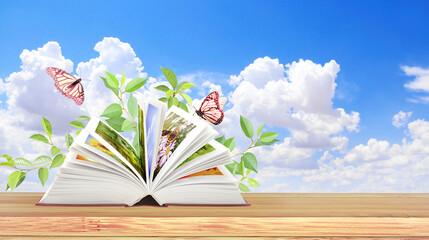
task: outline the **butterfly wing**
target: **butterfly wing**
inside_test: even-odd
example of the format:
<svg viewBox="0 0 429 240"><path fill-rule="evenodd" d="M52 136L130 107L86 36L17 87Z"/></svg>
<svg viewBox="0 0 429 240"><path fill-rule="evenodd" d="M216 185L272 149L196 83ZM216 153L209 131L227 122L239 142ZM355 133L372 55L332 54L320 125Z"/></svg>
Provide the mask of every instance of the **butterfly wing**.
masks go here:
<svg viewBox="0 0 429 240"><path fill-rule="evenodd" d="M224 117L224 113L221 109L213 108L209 110L204 112L203 114L203 118L207 120L213 124L217 125L221 123Z"/></svg>
<svg viewBox="0 0 429 240"><path fill-rule="evenodd" d="M84 99L84 92L82 84L79 82L72 87L70 89L67 93L69 95L68 97L74 100L77 105L81 105L83 103Z"/></svg>
<svg viewBox="0 0 429 240"><path fill-rule="evenodd" d="M221 123L223 119L224 115L223 110L223 106L226 102L226 98L223 98L219 99L219 95L216 91L211 93L204 99L199 111L199 115L213 124L217 125Z"/></svg>
<svg viewBox="0 0 429 240"><path fill-rule="evenodd" d="M222 111L223 110L223 106L225 105L227 98L225 97L223 98L219 98L219 107Z"/></svg>
<svg viewBox="0 0 429 240"><path fill-rule="evenodd" d="M84 92L83 87L79 80L78 80L73 76L65 71L61 69L53 67L47 67L46 71L54 80L56 88L65 96L74 100L77 105L81 105L83 103L84 99Z"/></svg>

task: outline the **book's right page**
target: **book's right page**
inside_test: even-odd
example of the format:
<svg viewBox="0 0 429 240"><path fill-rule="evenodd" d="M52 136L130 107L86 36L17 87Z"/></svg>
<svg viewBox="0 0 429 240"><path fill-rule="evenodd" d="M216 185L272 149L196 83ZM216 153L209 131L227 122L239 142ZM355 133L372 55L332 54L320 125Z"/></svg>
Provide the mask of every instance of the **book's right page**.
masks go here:
<svg viewBox="0 0 429 240"><path fill-rule="evenodd" d="M185 160L176 167L162 182L157 188L159 189L173 181L174 181L185 176L218 166L228 164L232 162L232 158L229 149L215 140L211 140L210 142L206 144L195 152Z"/></svg>
<svg viewBox="0 0 429 240"><path fill-rule="evenodd" d="M174 106L173 105L167 113L163 123L161 137L159 144L158 154L154 165L153 184L153 189L155 189L172 170L183 161L215 137L218 134L204 122L194 117L185 111Z"/></svg>

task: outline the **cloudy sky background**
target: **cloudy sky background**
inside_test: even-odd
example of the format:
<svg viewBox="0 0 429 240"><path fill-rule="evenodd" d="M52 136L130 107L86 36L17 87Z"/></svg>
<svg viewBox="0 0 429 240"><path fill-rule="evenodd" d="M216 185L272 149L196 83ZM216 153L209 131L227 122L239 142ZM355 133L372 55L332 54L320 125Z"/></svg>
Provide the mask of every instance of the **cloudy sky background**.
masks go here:
<svg viewBox="0 0 429 240"><path fill-rule="evenodd" d="M65 147L63 137L66 132L74 129L67 124L79 115L97 115L115 99L99 78L106 70L117 75L125 73L128 79L143 77L150 79L143 90L138 93L139 97L159 97L160 93L152 88L165 81L159 67L168 67L178 75L179 80L193 82L198 86L189 93L195 99L194 106L198 107L199 100L211 91L217 90L229 99L225 108L225 120L217 129L228 137L236 136L237 150L246 148L249 143L239 128L239 114L245 116L253 122L255 128L265 122L264 130L280 132L278 144L253 150L259 160L259 172L255 177L261 184L254 192L429 192L429 33L425 30L429 23L429 5L423 1L403 1L382 3L329 1L325 2L236 2L203 1L142 3L135 1L114 4L99 1L60 3L48 1L37 2L0 2L0 153L32 160L39 155L49 153L49 146L28 139L32 134L42 131L41 116L48 118L53 125L54 141ZM77 106L57 92L45 70L49 66L55 66L92 81L84 82L86 100L82 106ZM48 183L43 189L35 172L17 190L24 191L45 191L54 178L56 171L52 171ZM7 177L13 171L0 166L0 186L6 186Z"/></svg>

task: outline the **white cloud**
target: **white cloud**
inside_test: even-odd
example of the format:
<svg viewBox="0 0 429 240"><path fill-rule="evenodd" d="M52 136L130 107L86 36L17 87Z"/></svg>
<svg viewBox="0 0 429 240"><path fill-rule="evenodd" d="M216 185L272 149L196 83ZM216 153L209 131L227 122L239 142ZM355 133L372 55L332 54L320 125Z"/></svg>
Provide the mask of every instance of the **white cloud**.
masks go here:
<svg viewBox="0 0 429 240"><path fill-rule="evenodd" d="M347 113L341 108L333 108L332 100L335 94L336 84L335 80L340 69L338 64L333 60L323 66L308 60L303 60L284 65L279 63L278 59L272 59L267 57L257 59L242 71L238 76L232 75L229 82L233 86L237 86L233 92L229 94L229 100L234 106L226 112L222 130L226 133L230 133L238 135L240 130L235 127L240 114L255 122L264 123L270 126L275 126L288 129L291 133L290 142L294 147L319 149L323 148L334 149L343 151L347 148L348 139L340 135L345 131L358 131L359 113L355 112Z"/></svg>
<svg viewBox="0 0 429 240"><path fill-rule="evenodd" d="M285 186L284 191L291 192L427 192L429 185L427 179L429 176L429 144L429 122L424 120L416 120L408 124L408 136L404 138L400 144L392 144L387 141L378 140L373 138L366 143L358 145L348 152L343 158L334 156L326 151L319 159L317 169L297 169L287 168L276 165L267 166L261 169L256 179L266 186L275 186L287 182L292 182L295 184L289 184Z"/></svg>
<svg viewBox="0 0 429 240"><path fill-rule="evenodd" d="M221 96L223 95L222 90L222 89L221 85L215 84L209 81L205 81L202 85L203 88L208 88L208 93L210 93L214 91L217 91L220 95Z"/></svg>
<svg viewBox="0 0 429 240"><path fill-rule="evenodd" d="M146 73L142 72L143 68L142 63L128 43L124 43L116 38L105 38L95 45L94 49L100 56L78 64L77 72L81 73L82 78L92 80L83 82L85 93L85 100L82 106L78 106L71 100L66 98L55 89L52 79L45 72L46 67L51 66L57 67L71 73L73 72L73 62L62 55L61 48L57 42L49 42L36 50L24 50L20 56L22 62L21 71L10 74L0 85L0 90L4 89L7 99L7 109L0 109L0 152L10 154L14 157L24 157L32 161L36 156L49 152L49 145L29 140L28 137L37 132L44 132L41 123L41 116L44 116L51 121L54 135L52 140L59 145L64 147L64 131L71 131L72 127L67 124L79 115L99 115L108 104L118 99L105 87L99 76L104 76L106 70L119 76L125 71L128 80L137 77L147 77ZM152 85L160 82L152 78L148 82ZM148 95L147 91L141 91L135 95ZM30 188L34 185L28 183L22 188ZM7 179L7 175L3 174L0 179ZM31 177L25 180L31 182Z"/></svg>
<svg viewBox="0 0 429 240"><path fill-rule="evenodd" d="M4 93L5 91L5 84L2 78L0 78L0 95Z"/></svg>
<svg viewBox="0 0 429 240"><path fill-rule="evenodd" d="M411 118L412 112L403 112L401 111L394 115L394 117L392 119L392 125L398 128L402 126L403 126L408 123L410 116Z"/></svg>
<svg viewBox="0 0 429 240"><path fill-rule="evenodd" d="M280 143L272 146L260 148L255 148L254 152L258 157L258 161L265 164L270 165L274 165L278 167L301 168L313 168L317 167L312 159L312 157L316 151L310 148L299 148L294 146L291 142L291 138L287 137Z"/></svg>
<svg viewBox="0 0 429 240"><path fill-rule="evenodd" d="M407 76L412 76L416 78L410 82L406 83L404 86L405 88L416 91L420 91L429 92L429 69L425 69L420 67L402 66L402 70L404 71Z"/></svg>
<svg viewBox="0 0 429 240"><path fill-rule="evenodd" d="M356 146L349 152L347 154L344 158L347 162L357 162L384 160L389 158L389 154L388 151L390 150L390 146L389 142L385 141L379 141L373 138L371 138L366 145L362 144Z"/></svg>
<svg viewBox="0 0 429 240"><path fill-rule="evenodd" d="M246 67L238 76L232 74L229 81L230 85L235 86L239 85L240 82L245 81L252 83L255 87L259 88L263 88L266 83L270 81L276 81L284 79L284 68L283 64L280 64L278 59L272 59L268 57L263 57L265 58L260 58L256 59L253 63Z"/></svg>

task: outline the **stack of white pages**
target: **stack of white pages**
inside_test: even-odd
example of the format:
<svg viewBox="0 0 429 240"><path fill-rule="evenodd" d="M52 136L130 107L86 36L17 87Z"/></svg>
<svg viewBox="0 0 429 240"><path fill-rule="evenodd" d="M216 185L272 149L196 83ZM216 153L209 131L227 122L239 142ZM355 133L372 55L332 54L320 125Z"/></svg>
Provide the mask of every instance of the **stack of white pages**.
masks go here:
<svg viewBox="0 0 429 240"><path fill-rule="evenodd" d="M64 163L59 170L53 183L37 205L124 205L131 206L137 203L146 196L151 195L159 205L249 205L242 197L238 188L237 181L223 165L231 163L232 159L229 149L213 139L219 134L205 121L173 106L166 113L166 105L156 100L151 100L144 102L139 100L137 129L138 139L138 149L134 148L124 137L102 121L93 117L77 137L72 145Z"/></svg>

